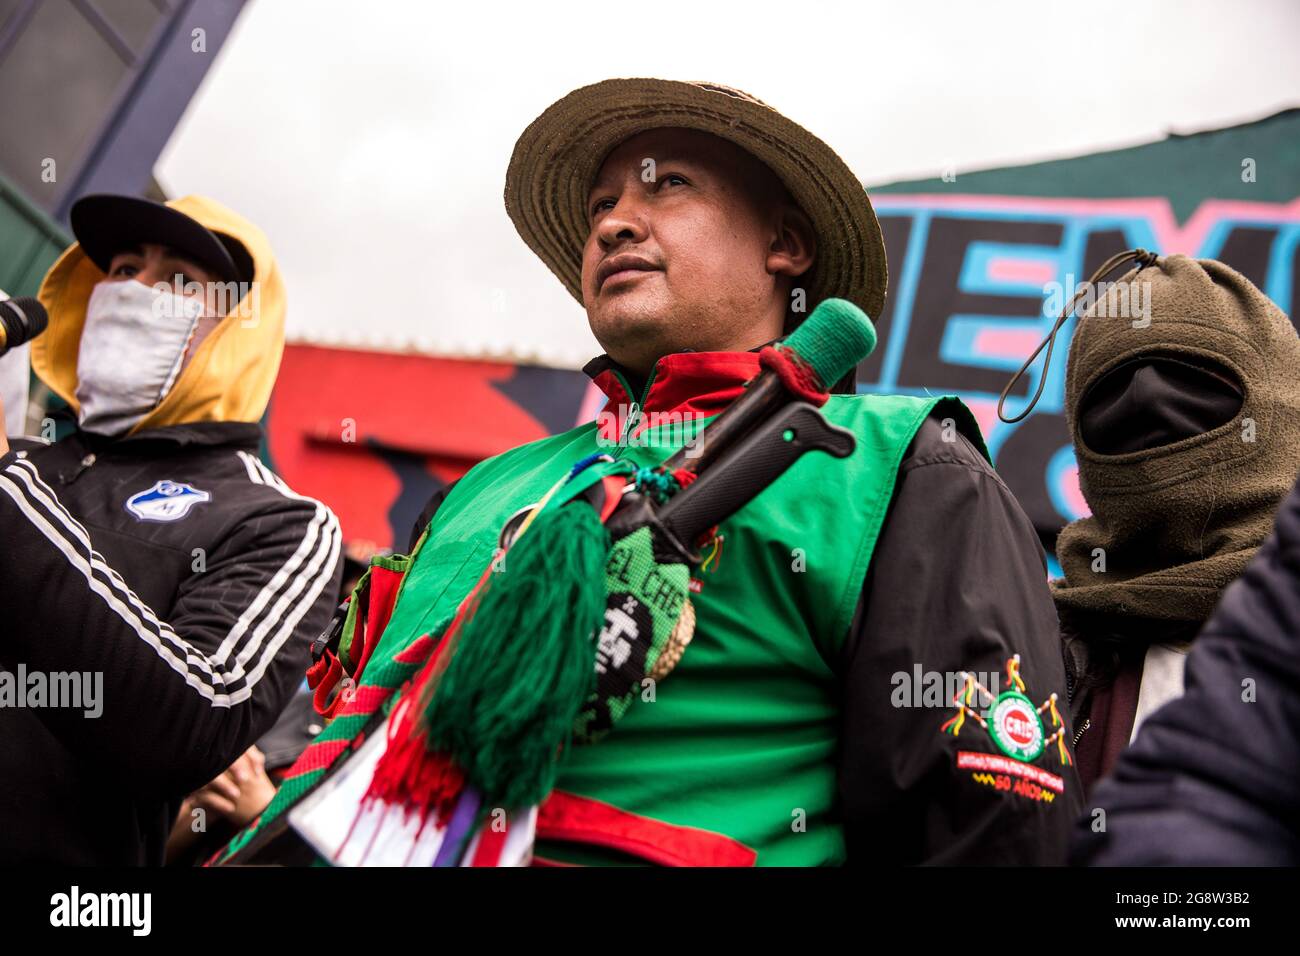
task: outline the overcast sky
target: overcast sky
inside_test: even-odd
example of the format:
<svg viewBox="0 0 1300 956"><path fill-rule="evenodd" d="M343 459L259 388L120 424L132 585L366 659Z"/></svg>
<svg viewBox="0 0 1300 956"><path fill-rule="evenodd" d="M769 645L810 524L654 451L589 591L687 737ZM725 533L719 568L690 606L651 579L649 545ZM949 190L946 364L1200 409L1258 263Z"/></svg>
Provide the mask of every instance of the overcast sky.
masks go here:
<svg viewBox="0 0 1300 956"><path fill-rule="evenodd" d="M1290 0L1206 0L1146 3L1097 0L1075 4L987 0L981 3L862 2L563 2L445 4L388 0L251 0L158 164L158 180L170 194L207 193L248 216L268 232L288 283L290 339L447 355L510 356L575 368L599 351L579 307L518 237L501 204L504 174L515 138L539 112L571 89L615 75L714 80L750 91L831 143L867 185L939 174L949 164L961 171L1075 155L1248 120L1300 103L1300 4Z"/></svg>

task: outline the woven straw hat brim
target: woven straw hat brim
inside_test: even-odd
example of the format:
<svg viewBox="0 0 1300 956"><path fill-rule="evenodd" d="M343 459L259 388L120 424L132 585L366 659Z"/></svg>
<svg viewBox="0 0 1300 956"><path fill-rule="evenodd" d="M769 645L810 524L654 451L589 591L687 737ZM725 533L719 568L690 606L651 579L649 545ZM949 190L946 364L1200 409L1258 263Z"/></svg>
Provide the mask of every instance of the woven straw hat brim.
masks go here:
<svg viewBox="0 0 1300 956"><path fill-rule="evenodd" d="M600 164L614 147L639 132L662 127L682 127L708 132L735 143L772 168L813 223L818 243L809 291L809 307L829 296L849 299L875 320L881 315L887 284L886 256L880 228L865 189L843 160L820 139L751 95L715 84L637 78L608 80L577 89L550 106L528 126L515 145L507 173L504 196L506 209L522 238L581 304L581 267L588 226L585 203Z"/></svg>

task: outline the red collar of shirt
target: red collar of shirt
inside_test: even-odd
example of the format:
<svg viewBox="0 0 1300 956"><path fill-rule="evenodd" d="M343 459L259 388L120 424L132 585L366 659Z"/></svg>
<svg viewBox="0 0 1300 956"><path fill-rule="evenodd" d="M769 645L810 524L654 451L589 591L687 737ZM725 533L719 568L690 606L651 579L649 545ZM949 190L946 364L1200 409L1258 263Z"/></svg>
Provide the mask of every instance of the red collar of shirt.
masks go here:
<svg viewBox="0 0 1300 956"><path fill-rule="evenodd" d="M644 413L674 413L686 416L710 417L720 412L742 394L745 385L760 372L758 351L740 352L686 352L671 354L660 358L648 379L649 388L642 387L642 394L629 394L634 377L607 356L601 356L588 363L584 370L609 399L606 409L617 412L620 422L634 404Z"/></svg>

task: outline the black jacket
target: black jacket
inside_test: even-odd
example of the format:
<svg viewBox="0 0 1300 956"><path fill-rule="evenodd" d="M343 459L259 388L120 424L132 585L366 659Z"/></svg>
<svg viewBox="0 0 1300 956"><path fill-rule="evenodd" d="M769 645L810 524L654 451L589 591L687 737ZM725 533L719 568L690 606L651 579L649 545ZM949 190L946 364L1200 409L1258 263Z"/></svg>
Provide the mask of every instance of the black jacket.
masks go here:
<svg viewBox="0 0 1300 956"><path fill-rule="evenodd" d="M19 440L0 463L0 668L0 733L0 863L161 864L166 837L183 796L217 775L274 723L309 663L307 646L329 620L338 588L340 531L327 507L293 492L257 459L261 430L254 424L208 423L161 428L113 441L78 432L52 446ZM98 698L93 709L72 699L73 675L90 675L80 687ZM33 693L39 683L62 686L63 697L42 702Z"/></svg>
<svg viewBox="0 0 1300 956"><path fill-rule="evenodd" d="M1186 664L1184 696L1163 706L1145 721L1134 743L1121 755L1112 776L1099 784L1076 831L1075 861L1095 865L1299 865L1300 861L1300 650L1300 484L1284 500L1276 518L1274 532L1225 595L1191 648Z"/></svg>
<svg viewBox="0 0 1300 956"><path fill-rule="evenodd" d="M1060 766L1053 748L1033 764L1064 781L1064 791L1050 802L1034 800L1017 791L989 787L987 774L958 767L958 753L982 752L1001 758L988 735L972 720L957 738L940 733L943 722L955 713L947 701L924 698L922 706L896 706L902 673L910 679L917 664L924 673L1001 672L1010 657L1019 653L1027 691L1036 704L1058 692L1060 717L1068 724L1063 659L1043 549L1029 519L983 455L963 436L932 417L923 423L906 453L837 670L844 700L839 778L849 862L892 865L939 864L1064 864L1070 829L1083 803L1075 768ZM450 488L435 493L414 528L411 549Z"/></svg>

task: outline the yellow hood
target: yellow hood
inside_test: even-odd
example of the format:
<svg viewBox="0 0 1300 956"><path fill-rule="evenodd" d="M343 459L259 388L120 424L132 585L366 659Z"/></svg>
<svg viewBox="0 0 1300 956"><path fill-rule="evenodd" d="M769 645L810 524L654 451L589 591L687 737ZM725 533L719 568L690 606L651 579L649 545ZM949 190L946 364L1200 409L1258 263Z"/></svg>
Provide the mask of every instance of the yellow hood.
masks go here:
<svg viewBox="0 0 1300 956"><path fill-rule="evenodd" d="M231 310L202 343L163 401L130 432L178 424L211 421L258 422L265 411L278 371L284 344L285 291L267 238L256 226L215 201L201 196L189 196L166 203L213 231L239 239L253 259L255 291ZM48 330L31 343L31 362L36 375L76 411L77 366L80 343L90 292L106 276L74 242L45 275L38 297L49 313Z"/></svg>

